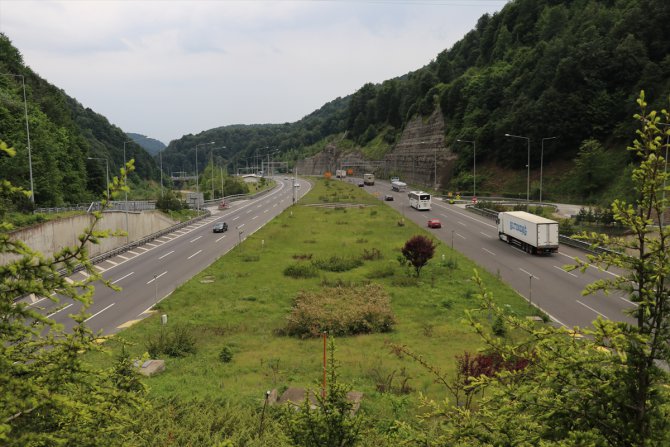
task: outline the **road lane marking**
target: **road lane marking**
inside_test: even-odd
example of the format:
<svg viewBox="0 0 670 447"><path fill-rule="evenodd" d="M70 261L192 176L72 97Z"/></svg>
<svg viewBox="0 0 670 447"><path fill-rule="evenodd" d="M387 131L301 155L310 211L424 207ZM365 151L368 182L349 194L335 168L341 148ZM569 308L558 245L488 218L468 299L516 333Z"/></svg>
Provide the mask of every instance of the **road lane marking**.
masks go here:
<svg viewBox="0 0 670 447"><path fill-rule="evenodd" d="M187 260L189 260L202 252L202 250L200 250L196 252L187 258Z"/></svg>
<svg viewBox="0 0 670 447"><path fill-rule="evenodd" d="M117 329L125 329L141 321L141 319L136 319L134 320L130 320L118 326L117 325Z"/></svg>
<svg viewBox="0 0 670 447"><path fill-rule="evenodd" d="M150 284L161 277L167 273L167 271L164 272L158 275L155 275L151 280L146 283L147 285Z"/></svg>
<svg viewBox="0 0 670 447"><path fill-rule="evenodd" d="M249 210L245 213L248 214L254 211L250 209L251 210Z"/></svg>
<svg viewBox="0 0 670 447"><path fill-rule="evenodd" d="M49 318L58 313L72 306L74 304L72 303L48 315L47 314L47 318Z"/></svg>
<svg viewBox="0 0 670 447"><path fill-rule="evenodd" d="M85 322L87 322L93 318L100 314L114 305L116 303L112 303L100 311L94 314L90 317L85 320Z"/></svg>
<svg viewBox="0 0 670 447"><path fill-rule="evenodd" d="M483 232L480 232L480 234L481 234L488 238L489 238L493 237Z"/></svg>
<svg viewBox="0 0 670 447"><path fill-rule="evenodd" d="M63 279L69 284L73 284L74 282L74 280L70 279L72 278L66 277Z"/></svg>
<svg viewBox="0 0 670 447"><path fill-rule="evenodd" d="M456 232L454 232L454 234L461 238L465 240L466 238L466 237Z"/></svg>
<svg viewBox="0 0 670 447"><path fill-rule="evenodd" d="M236 217L232 219L233 221L239 219L240 216L236 216Z"/></svg>
<svg viewBox="0 0 670 447"><path fill-rule="evenodd" d="M591 307L585 304L579 300L576 300L576 302L589 309L599 315L608 320L610 319L607 316Z"/></svg>
<svg viewBox="0 0 670 447"><path fill-rule="evenodd" d="M48 299L45 297L43 297L41 298L31 302L27 307L30 307L37 304L46 299ZM31 294L31 301L33 298L34 294Z"/></svg>
<svg viewBox="0 0 670 447"><path fill-rule="evenodd" d="M157 247L158 245L148 242L145 244L153 248Z"/></svg>
<svg viewBox="0 0 670 447"><path fill-rule="evenodd" d="M258 215L257 215L253 217L252 220L253 220L259 217Z"/></svg>
<svg viewBox="0 0 670 447"><path fill-rule="evenodd" d="M113 261L109 259L108 259L105 261L109 263L113 265L111 266L115 266L119 264L118 263Z"/></svg>
<svg viewBox="0 0 670 447"><path fill-rule="evenodd" d="M124 261L128 261L126 260L130 259L122 255L117 255L117 257L123 259Z"/></svg>
<svg viewBox="0 0 670 447"><path fill-rule="evenodd" d="M485 248L482 248L483 251L485 251L490 254L494 256L495 256L497 255L493 252Z"/></svg>
<svg viewBox="0 0 670 447"><path fill-rule="evenodd" d="M138 256L141 254L136 252L135 252L131 250L129 250L128 253L130 253L136 256Z"/></svg>
<svg viewBox="0 0 670 447"><path fill-rule="evenodd" d="M201 236L199 236L189 241L191 243L195 242L196 241L201 238L202 238L202 234Z"/></svg>
<svg viewBox="0 0 670 447"><path fill-rule="evenodd" d="M467 226L466 225L464 222L460 221L458 221L459 224L463 226Z"/></svg>
<svg viewBox="0 0 670 447"><path fill-rule="evenodd" d="M79 272L84 278L88 278L90 276L86 271L82 270Z"/></svg>
<svg viewBox="0 0 670 447"><path fill-rule="evenodd" d="M276 202L273 206L273 208L277 206Z"/></svg>
<svg viewBox="0 0 670 447"><path fill-rule="evenodd" d="M265 213L269 212L269 209L265 209L264 212Z"/></svg>
<svg viewBox="0 0 670 447"><path fill-rule="evenodd" d="M95 265L94 268L95 268L100 272L98 273L102 273L106 271L108 269L103 268L98 265Z"/></svg>
<svg viewBox="0 0 670 447"><path fill-rule="evenodd" d="M115 284L120 281L134 274L134 272L131 272L126 275L112 282L111 284Z"/></svg>
<svg viewBox="0 0 670 447"><path fill-rule="evenodd" d="M224 235L222 236L215 241L216 242L218 242L226 237L226 235Z"/></svg>
<svg viewBox="0 0 670 447"><path fill-rule="evenodd" d="M518 269L520 270L525 273L525 274L534 278L535 279L539 280L539 277L536 276L525 270L521 268Z"/></svg>
<svg viewBox="0 0 670 447"><path fill-rule="evenodd" d="M626 298L622 296L619 296L620 299L636 307L639 307L639 304L631 301Z"/></svg>
<svg viewBox="0 0 670 447"><path fill-rule="evenodd" d="M605 273L618 278L621 276L617 274L606 270L601 269L598 267L594 265L589 263L585 263L586 265L599 271L600 272ZM573 261L574 261L575 257L571 256L559 251L558 253L568 258Z"/></svg>
<svg viewBox="0 0 670 447"><path fill-rule="evenodd" d="M554 265L553 267L557 269L574 277L578 277L579 276L571 272L569 272L563 269L562 267Z"/></svg>
<svg viewBox="0 0 670 447"><path fill-rule="evenodd" d="M174 250L171 251L167 253L162 256L161 256L157 259L161 260L171 254L174 253Z"/></svg>
<svg viewBox="0 0 670 447"><path fill-rule="evenodd" d="M150 250L141 246L139 246L136 248L144 251L142 252L146 252Z"/></svg>

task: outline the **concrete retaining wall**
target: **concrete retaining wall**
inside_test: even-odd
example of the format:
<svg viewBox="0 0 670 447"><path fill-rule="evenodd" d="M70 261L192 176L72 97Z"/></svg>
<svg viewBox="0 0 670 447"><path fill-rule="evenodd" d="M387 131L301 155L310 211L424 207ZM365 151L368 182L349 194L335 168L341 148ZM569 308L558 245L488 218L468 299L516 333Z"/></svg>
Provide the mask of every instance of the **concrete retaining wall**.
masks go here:
<svg viewBox="0 0 670 447"><path fill-rule="evenodd" d="M10 238L16 240L21 240L33 249L38 251L48 257L52 256L55 252L67 246L75 246L79 244L78 238L93 221L93 216L85 214L48 222L12 232ZM113 236L102 240L96 245L88 243L89 256L95 256L122 246L128 242L137 240L178 223L158 211L146 211L144 212L131 212L127 213L128 231L128 236ZM126 212L111 211L105 212L102 220L98 224L95 230L126 231ZM5 263L17 257L4 254L0 256L0 265Z"/></svg>

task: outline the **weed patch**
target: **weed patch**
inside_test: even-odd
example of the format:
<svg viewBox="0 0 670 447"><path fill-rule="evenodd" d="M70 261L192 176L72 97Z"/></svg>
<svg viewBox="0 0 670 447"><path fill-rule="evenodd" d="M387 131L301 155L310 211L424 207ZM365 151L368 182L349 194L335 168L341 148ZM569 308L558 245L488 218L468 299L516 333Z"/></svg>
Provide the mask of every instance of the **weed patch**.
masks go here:
<svg viewBox="0 0 670 447"><path fill-rule="evenodd" d="M195 338L189 327L179 325L175 326L171 329L166 329L162 326L157 336L149 336L145 344L146 350L152 358L159 358L162 354L172 357L183 357L189 354L194 354L196 351Z"/></svg>
<svg viewBox="0 0 670 447"><path fill-rule="evenodd" d="M343 272L348 271L361 266L364 262L360 259L354 258L347 258L335 256L331 256L330 258L322 259L318 259L311 262L317 268L321 270L333 272Z"/></svg>
<svg viewBox="0 0 670 447"><path fill-rule="evenodd" d="M395 318L391 310L389 296L380 285L372 284L363 287L349 288L329 288L318 291L302 292L296 297L284 333L290 336L297 336L302 338L317 337L325 331L334 336L345 336L390 331L395 322Z"/></svg>
<svg viewBox="0 0 670 447"><path fill-rule="evenodd" d="M298 263L287 266L282 273L286 276L293 278L311 278L317 276L317 272L312 264L301 263Z"/></svg>

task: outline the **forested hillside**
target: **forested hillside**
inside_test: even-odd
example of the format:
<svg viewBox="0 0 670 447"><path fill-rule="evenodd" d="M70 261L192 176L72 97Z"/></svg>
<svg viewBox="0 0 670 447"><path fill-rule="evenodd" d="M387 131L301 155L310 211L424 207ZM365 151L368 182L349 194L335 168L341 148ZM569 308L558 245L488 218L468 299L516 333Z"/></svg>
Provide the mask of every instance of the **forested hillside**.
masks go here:
<svg viewBox="0 0 670 447"><path fill-rule="evenodd" d="M141 134L128 132L127 131L126 135L147 151L150 155L155 155L157 154L167 146L162 142L153 138Z"/></svg>
<svg viewBox="0 0 670 447"><path fill-rule="evenodd" d="M28 151L28 137L29 133L36 206L51 206L84 202L96 199L106 187L105 174L107 161L109 165L110 176L117 174L123 163L123 145L129 139L122 130L112 124L103 116L84 106L25 66L19 50L14 47L7 36L0 34L0 139L16 150L17 154L14 158L0 157L0 170L3 179L10 180L14 184L30 191ZM126 159L135 158L135 170L129 179L132 183L159 178L160 174L154 161L146 151L131 141L126 144ZM26 124L22 75L25 82L25 97L27 106L28 130Z"/></svg>
<svg viewBox="0 0 670 447"><path fill-rule="evenodd" d="M445 147L460 155L454 174L472 169L472 147L466 144L454 144L456 139L474 140L477 145L477 163L519 168L525 166L527 154L519 140L504 137L506 132L531 138L534 154L530 170L539 168L539 148L542 138L557 137L543 149L546 165L566 160L575 160L583 152L606 172L586 172L586 177L597 177L597 181L575 187L586 199L600 189L614 187L609 170L624 168L626 153L616 162L606 155L607 148L624 146L633 134L630 120L637 95L644 88L652 108L666 107L670 86L670 38L666 32L670 21L670 3L665 0L514 0L496 14L482 16L472 31L421 69L379 84L367 83L351 96L327 105L313 114L293 124L248 126L228 126L185 137L171 144L166 153L185 169L193 169L195 144L212 141L228 148L220 154L226 159L253 157L258 150L262 155L278 148L289 161L310 155L334 139L344 148L386 145L387 152L392 149L409 120L417 115L428 117L439 107L445 121ZM571 179L580 184L585 179Z"/></svg>
<svg viewBox="0 0 670 447"><path fill-rule="evenodd" d="M582 141L591 138L604 142L626 142L631 136L630 118L639 91L644 88L654 107L665 107L670 89L670 38L667 33L670 16L670 3L664 0L617 0L607 1L585 0L516 0L506 5L500 13L481 17L475 28L451 48L442 52L430 64L402 78L385 81L380 85L366 84L353 95L347 115L347 129L351 138L363 146L382 132L393 136L416 112L426 117L439 105L446 121L446 140L449 145L459 138L477 140L478 157L510 166L523 163L526 153L518 150L519 144L504 137L505 133L524 135L536 141L544 137L558 136L557 142L546 148L544 160L573 159ZM471 157L470 147L459 147L465 157Z"/></svg>

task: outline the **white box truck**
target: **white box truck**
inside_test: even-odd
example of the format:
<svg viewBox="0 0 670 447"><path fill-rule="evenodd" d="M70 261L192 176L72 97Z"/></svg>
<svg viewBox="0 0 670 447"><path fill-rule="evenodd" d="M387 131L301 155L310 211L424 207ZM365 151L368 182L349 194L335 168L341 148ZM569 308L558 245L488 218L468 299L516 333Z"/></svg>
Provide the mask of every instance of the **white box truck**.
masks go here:
<svg viewBox="0 0 670 447"><path fill-rule="evenodd" d="M499 238L509 244L515 245L527 252L533 254L537 254L554 253L558 251L558 245L559 235L558 222L542 217L522 211L514 211L510 212L499 212L497 220Z"/></svg>
<svg viewBox="0 0 670 447"><path fill-rule="evenodd" d="M375 181L375 177L374 174L370 173L365 173L364 176L364 184L369 186L374 185Z"/></svg>
<svg viewBox="0 0 670 447"><path fill-rule="evenodd" d="M346 170L336 170L336 178L346 178Z"/></svg>

